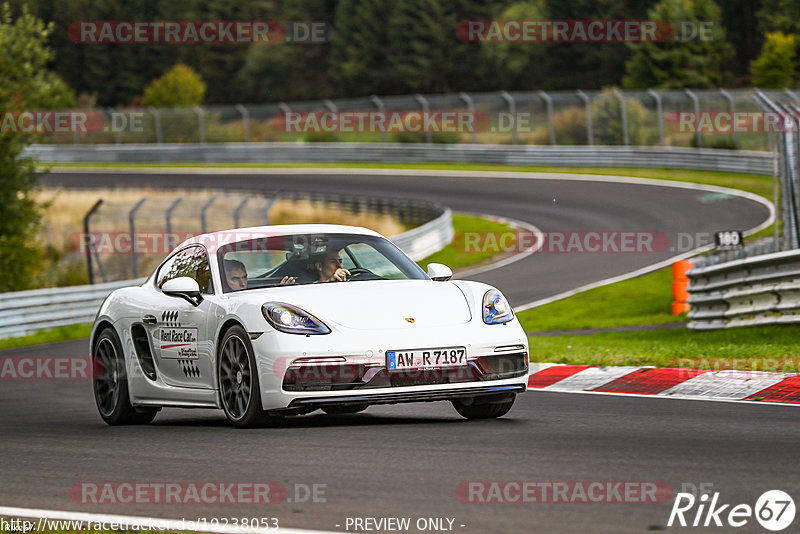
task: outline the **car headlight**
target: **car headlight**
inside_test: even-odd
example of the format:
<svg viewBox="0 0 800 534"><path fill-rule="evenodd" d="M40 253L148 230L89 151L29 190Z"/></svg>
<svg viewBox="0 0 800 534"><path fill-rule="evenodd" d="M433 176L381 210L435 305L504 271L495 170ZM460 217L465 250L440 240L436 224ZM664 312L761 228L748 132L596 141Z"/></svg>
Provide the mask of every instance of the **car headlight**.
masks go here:
<svg viewBox="0 0 800 534"><path fill-rule="evenodd" d="M307 335L318 335L327 334L331 332L330 328L317 318L305 311L297 307L285 303L275 302L268 302L262 306L262 312L265 318L273 327L282 332L294 334Z"/></svg>
<svg viewBox="0 0 800 534"><path fill-rule="evenodd" d="M511 321L514 317L511 307L501 293L497 289L492 289L484 293L482 311L483 309L483 321L487 324L501 324Z"/></svg>

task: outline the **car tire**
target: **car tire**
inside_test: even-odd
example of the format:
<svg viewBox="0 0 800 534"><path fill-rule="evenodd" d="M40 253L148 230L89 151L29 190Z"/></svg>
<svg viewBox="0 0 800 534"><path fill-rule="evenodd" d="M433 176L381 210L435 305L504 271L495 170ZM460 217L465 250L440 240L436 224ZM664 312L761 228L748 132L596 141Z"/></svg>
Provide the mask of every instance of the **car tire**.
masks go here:
<svg viewBox="0 0 800 534"><path fill-rule="evenodd" d="M217 357L217 370L219 382L219 392L221 405L230 424L238 428L250 428L267 426L281 418L271 416L261 408L260 385L253 349L246 331L241 326L237 325L227 330L219 346Z"/></svg>
<svg viewBox="0 0 800 534"><path fill-rule="evenodd" d="M514 403L516 395L497 395L481 397L476 397L468 399L453 399L452 403L456 411L462 416L468 419L482 419L497 418L503 416L510 410Z"/></svg>
<svg viewBox="0 0 800 534"><path fill-rule="evenodd" d="M367 409L370 406L367 404L360 404L356 405L352 405L334 406L323 407L322 410L328 415L338 415L353 414L361 412Z"/></svg>
<svg viewBox="0 0 800 534"><path fill-rule="evenodd" d="M109 326L102 330L95 342L92 352L92 378L95 401L102 419L109 425L147 424L153 420L159 410L158 408L135 408L130 402L128 382L124 355L119 338L114 328Z"/></svg>

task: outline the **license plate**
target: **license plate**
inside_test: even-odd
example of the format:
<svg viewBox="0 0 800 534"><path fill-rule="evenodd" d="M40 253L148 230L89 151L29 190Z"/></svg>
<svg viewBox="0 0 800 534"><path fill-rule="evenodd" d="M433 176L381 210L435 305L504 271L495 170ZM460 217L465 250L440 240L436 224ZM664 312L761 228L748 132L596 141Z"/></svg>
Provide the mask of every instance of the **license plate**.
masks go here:
<svg viewBox="0 0 800 534"><path fill-rule="evenodd" d="M426 349L387 351L387 369L391 370L437 368L454 367L466 365L467 361L466 355L466 351L464 347L449 347L445 348Z"/></svg>

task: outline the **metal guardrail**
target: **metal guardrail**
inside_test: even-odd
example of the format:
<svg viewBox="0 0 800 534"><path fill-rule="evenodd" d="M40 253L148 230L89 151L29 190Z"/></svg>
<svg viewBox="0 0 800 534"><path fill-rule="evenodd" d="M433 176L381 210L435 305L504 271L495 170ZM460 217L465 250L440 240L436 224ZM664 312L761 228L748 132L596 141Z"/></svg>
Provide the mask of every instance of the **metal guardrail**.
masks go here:
<svg viewBox="0 0 800 534"><path fill-rule="evenodd" d="M707 330L751 325L793 323L800 322L800 250L786 251L760 255L692 269L688 272L691 310L688 315L689 319L688 328L696 330Z"/></svg>
<svg viewBox="0 0 800 534"><path fill-rule="evenodd" d="M18 292L0 293L0 338L28 335L39 330L89 322L93 321L103 301L115 289L141 284L145 278L111 282L99 284L33 290ZM453 240L452 214L450 209L444 207L434 219L418 227L392 237L391 240L414 260L418 261L443 248Z"/></svg>
<svg viewBox="0 0 800 534"><path fill-rule="evenodd" d="M485 163L515 165L629 167L691 169L771 175L773 171L773 156L768 152L718 149L701 149L670 147L578 146L542 146L463 144L343 143L247 143L132 145L33 145L26 148L25 154L45 163L135 163L139 162L162 163L286 163L309 162L432 162Z"/></svg>

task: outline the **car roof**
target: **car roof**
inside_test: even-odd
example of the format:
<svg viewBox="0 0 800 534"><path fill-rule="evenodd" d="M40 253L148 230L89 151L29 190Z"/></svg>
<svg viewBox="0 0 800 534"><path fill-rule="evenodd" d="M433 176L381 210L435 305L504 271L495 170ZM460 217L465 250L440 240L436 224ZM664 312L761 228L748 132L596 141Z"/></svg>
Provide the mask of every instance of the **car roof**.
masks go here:
<svg viewBox="0 0 800 534"><path fill-rule="evenodd" d="M331 233L340 233L366 235L380 237L384 237L375 231L362 227L345 225L327 224L292 224L290 225L273 225L246 227L211 232L194 236L186 240L178 246L176 250L191 244L199 243L204 245L208 248L218 243L226 244L264 237L287 235Z"/></svg>

